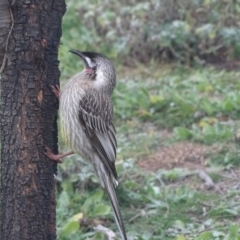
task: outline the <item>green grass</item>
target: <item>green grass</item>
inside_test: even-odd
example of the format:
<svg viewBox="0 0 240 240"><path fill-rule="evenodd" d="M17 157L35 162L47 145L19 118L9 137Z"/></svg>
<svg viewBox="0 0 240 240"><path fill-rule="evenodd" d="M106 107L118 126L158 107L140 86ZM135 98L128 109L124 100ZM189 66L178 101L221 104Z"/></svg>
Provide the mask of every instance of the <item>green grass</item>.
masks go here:
<svg viewBox="0 0 240 240"><path fill-rule="evenodd" d="M240 73L221 71L209 67L204 68L186 69L180 66L171 65L161 66L153 63L143 69L142 64L134 69L118 68L118 83L113 96L113 101L115 109L114 121L117 129L118 149L117 169L119 173L120 184L117 191L121 208L129 239L144 240L158 239L171 240L234 240L240 239L238 223L240 214L239 193L237 189L237 179L231 182L227 181L234 178L229 169L237 170L239 163L238 143L235 134L238 128L240 111L239 82ZM57 212L58 240L79 239L104 239L103 235L94 231L93 227L100 223L116 232L117 230L111 211L108 200L99 187L98 182L92 169L84 160L75 156L61 164L59 169L58 200ZM217 188L208 190L204 188L204 184L195 172L183 169L160 170L155 173L146 172L138 168L138 161L152 154L161 146L169 145L182 140L201 143L210 146L217 146L217 150L209 158L207 171L214 181ZM216 166L221 166L220 170L215 170ZM218 188L223 185L222 191ZM166 138L165 131L169 133ZM222 174L230 176L225 178Z"/></svg>
<svg viewBox="0 0 240 240"><path fill-rule="evenodd" d="M234 119L239 118L240 112L240 97L238 93L240 89L240 84L238 80L240 74L235 72L229 73L225 71L217 71L210 68L204 69L194 69L188 70L176 68L170 69L163 74L152 79L151 73L154 69L149 70L148 79L135 79L125 79L119 81L113 97L113 101L117 107L115 111L117 118L126 119L130 119L135 116L143 121L150 121L164 127L170 127L179 126L188 127L194 123L198 123L202 120L202 125L210 125L212 121L221 121L221 118Z"/></svg>

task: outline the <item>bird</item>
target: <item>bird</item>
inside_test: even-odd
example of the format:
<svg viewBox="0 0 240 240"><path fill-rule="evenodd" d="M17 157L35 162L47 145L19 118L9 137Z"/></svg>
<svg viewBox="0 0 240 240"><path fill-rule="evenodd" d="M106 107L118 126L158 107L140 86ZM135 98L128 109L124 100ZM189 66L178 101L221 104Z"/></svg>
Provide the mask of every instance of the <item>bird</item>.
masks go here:
<svg viewBox="0 0 240 240"><path fill-rule="evenodd" d="M118 178L115 164L117 143L116 136L116 131L113 122L113 105L111 101L111 96L116 84L116 73L114 65L111 60L102 54L95 52L91 52L74 50L69 51L82 59L84 63L84 69L70 78L61 90L56 86L51 86L53 92L59 100L59 111L61 131L65 140L70 147L72 151L65 154L54 154L47 146L45 153L50 159L60 163L62 158L74 153L78 154L91 163L99 180L100 184L107 192L114 214L115 221L118 227L122 240L127 240L125 229L120 210L115 189L118 185Z"/></svg>

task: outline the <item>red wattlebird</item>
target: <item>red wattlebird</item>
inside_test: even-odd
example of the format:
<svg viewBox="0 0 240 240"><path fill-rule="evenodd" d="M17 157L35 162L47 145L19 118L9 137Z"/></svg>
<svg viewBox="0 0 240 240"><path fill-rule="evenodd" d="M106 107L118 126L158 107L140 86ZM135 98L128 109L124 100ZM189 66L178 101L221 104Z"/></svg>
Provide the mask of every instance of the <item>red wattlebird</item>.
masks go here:
<svg viewBox="0 0 240 240"><path fill-rule="evenodd" d="M92 164L99 179L101 185L106 191L108 195L114 212L114 216L120 233L123 240L127 240L124 226L120 212L117 197L114 189L118 185L116 167L115 169L116 149L117 145L114 126L112 122L113 108L110 97L116 84L116 75L113 63L107 58L99 53L89 52L82 52L75 50L71 50L71 52L79 56L84 61L85 67L83 71L70 78L63 88L60 94L58 88L53 87L53 91L59 99L59 105L61 129L65 139L73 151L66 154L60 155L54 155L49 148L46 148L46 155L51 159L60 162L60 159L70 154L75 153L80 155Z"/></svg>

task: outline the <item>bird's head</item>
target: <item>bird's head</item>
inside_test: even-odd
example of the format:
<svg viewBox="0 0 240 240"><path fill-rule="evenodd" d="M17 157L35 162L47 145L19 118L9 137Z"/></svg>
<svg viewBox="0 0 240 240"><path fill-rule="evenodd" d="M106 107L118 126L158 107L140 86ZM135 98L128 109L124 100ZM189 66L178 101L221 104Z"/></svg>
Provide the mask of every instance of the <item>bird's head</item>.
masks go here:
<svg viewBox="0 0 240 240"><path fill-rule="evenodd" d="M83 61L85 66L84 72L87 76L90 81L92 81L92 86L96 88L97 90L101 90L107 92L111 94L116 83L116 76L115 69L113 64L108 58L103 55L99 53L93 52L83 52L76 50L70 50L71 53L75 54L80 57Z"/></svg>

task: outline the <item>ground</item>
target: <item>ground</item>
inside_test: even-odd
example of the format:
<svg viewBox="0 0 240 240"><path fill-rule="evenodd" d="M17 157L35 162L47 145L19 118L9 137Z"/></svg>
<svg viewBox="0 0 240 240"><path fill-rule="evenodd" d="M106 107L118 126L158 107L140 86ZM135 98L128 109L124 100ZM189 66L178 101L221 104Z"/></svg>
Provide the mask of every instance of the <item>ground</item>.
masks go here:
<svg viewBox="0 0 240 240"><path fill-rule="evenodd" d="M218 146L208 146L201 144L190 142L178 142L169 146L160 148L153 154L142 159L138 160L138 166L142 169L146 171L150 171L155 172L159 170L170 170L175 168L179 168L185 170L190 170L189 174L183 178L179 179L179 181L175 182L174 185L179 184L179 185L188 183L192 181L191 175L192 176L197 174L202 181L199 184L198 188L201 189L215 190L223 195L223 192L232 188L240 189L240 185L239 181L240 177L240 169L223 169L222 167L216 168L211 169L208 163L209 157L214 154L218 151ZM208 174L209 171L210 175L212 173L219 175L218 181L214 182ZM210 184L208 178L210 178Z"/></svg>
<svg viewBox="0 0 240 240"><path fill-rule="evenodd" d="M208 162L207 164L208 157L214 150L213 146L208 146L196 143L190 142L178 142L169 146L158 149L157 152L139 161L138 164L142 169L149 171L156 171L160 169L167 169L167 170L175 168L182 168L191 170L206 169Z"/></svg>

